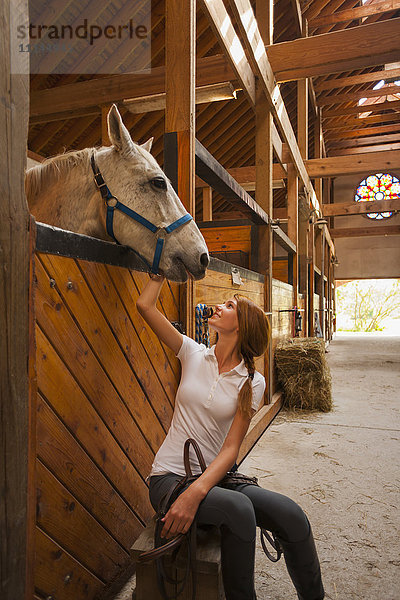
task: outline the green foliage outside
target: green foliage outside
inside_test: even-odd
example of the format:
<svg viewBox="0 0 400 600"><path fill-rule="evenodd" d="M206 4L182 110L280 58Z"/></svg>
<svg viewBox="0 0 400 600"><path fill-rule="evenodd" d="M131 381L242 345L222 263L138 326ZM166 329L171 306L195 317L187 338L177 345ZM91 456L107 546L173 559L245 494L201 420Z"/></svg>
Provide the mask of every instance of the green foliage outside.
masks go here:
<svg viewBox="0 0 400 600"><path fill-rule="evenodd" d="M393 280L355 280L339 286L336 291L337 331L367 332L382 331L389 319L400 319L400 279Z"/></svg>

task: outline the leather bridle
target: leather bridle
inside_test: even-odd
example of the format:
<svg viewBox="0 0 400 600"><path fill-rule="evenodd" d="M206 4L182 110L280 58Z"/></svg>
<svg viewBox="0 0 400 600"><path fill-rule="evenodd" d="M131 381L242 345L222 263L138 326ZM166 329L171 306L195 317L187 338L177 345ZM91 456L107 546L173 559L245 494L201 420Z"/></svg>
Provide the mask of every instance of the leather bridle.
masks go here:
<svg viewBox="0 0 400 600"><path fill-rule="evenodd" d="M119 210L145 227L155 234L157 240L155 252L151 267L145 258L139 255L149 268L152 273L158 274L158 270L164 245L165 236L175 231L192 220L192 216L188 213L178 219L166 227L158 227L136 212L118 200L110 191L96 163L94 151L91 156L91 166L96 184L106 205L107 210L106 219L106 227L108 235L112 237L118 245L120 242L115 238L113 227L114 211Z"/></svg>

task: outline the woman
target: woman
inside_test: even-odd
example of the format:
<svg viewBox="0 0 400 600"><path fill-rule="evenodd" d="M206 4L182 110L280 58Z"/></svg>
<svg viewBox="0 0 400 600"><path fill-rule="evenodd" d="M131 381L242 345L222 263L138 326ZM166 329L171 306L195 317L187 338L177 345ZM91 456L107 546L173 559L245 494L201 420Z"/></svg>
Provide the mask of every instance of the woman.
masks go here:
<svg viewBox="0 0 400 600"><path fill-rule="evenodd" d="M318 559L309 522L301 508L286 496L251 485L239 484L234 490L217 487L224 475L235 464L239 450L252 418L262 399L265 387L264 377L254 368L254 358L263 354L268 346L270 331L269 323L263 311L249 300L237 295L215 308L215 312L208 322L210 327L218 333L217 344L210 349L179 333L157 308L156 303L164 280L162 276L152 275L137 302L138 311L163 343L171 348L181 361L182 373L170 429L154 460L149 483L150 499L155 510L164 495L185 473L183 462L183 448L185 440L190 437L196 439L202 451L208 468L178 496L163 519L164 525L161 535L168 538L187 532L195 516L199 525L215 525L221 530L221 564L226 600L255 600L254 567L256 524L275 533L282 546L288 570L300 600L321 600L324 596ZM202 473L194 455L191 459L192 473Z"/></svg>

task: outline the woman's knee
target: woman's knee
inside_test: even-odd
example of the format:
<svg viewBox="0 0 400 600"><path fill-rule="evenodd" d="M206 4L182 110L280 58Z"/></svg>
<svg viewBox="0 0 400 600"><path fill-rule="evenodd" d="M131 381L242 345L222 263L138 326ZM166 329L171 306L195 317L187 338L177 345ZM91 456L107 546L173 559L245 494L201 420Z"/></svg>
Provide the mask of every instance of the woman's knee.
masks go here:
<svg viewBox="0 0 400 600"><path fill-rule="evenodd" d="M282 531L278 532L286 541L296 542L304 540L309 535L310 527L308 519L302 508L294 501L287 496L281 506L280 522L282 526Z"/></svg>
<svg viewBox="0 0 400 600"><path fill-rule="evenodd" d="M253 505L250 499L242 494L229 490L225 490L214 488L203 503L199 512L202 521L206 522L208 518L212 517L214 525L221 527L226 527L235 535L245 542L250 542L255 539L256 529L256 518Z"/></svg>

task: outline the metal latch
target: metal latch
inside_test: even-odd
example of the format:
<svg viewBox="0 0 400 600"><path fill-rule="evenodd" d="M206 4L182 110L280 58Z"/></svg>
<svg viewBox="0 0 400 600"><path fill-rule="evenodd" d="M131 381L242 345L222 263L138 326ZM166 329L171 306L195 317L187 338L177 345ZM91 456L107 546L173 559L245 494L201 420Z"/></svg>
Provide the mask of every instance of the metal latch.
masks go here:
<svg viewBox="0 0 400 600"><path fill-rule="evenodd" d="M232 280L232 284L237 285L242 285L243 283L242 279L241 278L240 271L236 268L232 268L231 271Z"/></svg>

